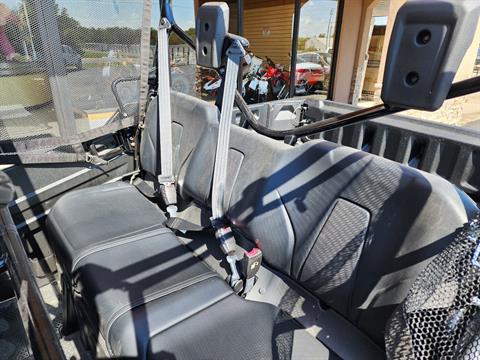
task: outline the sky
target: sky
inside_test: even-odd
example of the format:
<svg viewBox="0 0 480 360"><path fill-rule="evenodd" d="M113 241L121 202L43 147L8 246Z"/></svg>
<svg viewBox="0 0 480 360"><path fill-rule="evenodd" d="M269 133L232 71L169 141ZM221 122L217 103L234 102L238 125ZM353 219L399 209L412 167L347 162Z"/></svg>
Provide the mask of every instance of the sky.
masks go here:
<svg viewBox="0 0 480 360"><path fill-rule="evenodd" d="M83 26L92 27L127 26L134 28L140 28L142 15L142 0L55 0L60 8L65 7L71 16L77 19ZM330 31L333 32L336 15L337 4L337 0L310 0L302 7L300 23L300 36L317 36L321 33L327 33L329 20L331 24ZM193 0L173 0L173 10L176 21L182 28L187 29L195 26L195 22L194 15ZM11 8L19 8L21 5L21 0L0 0ZM158 0L153 0L154 24L158 22L159 11Z"/></svg>
<svg viewBox="0 0 480 360"><path fill-rule="evenodd" d="M310 0L303 6L301 10L300 23L299 36L304 37L310 37L317 36L320 34L327 34L329 22L330 22L330 33L333 34L336 17L337 7L337 0Z"/></svg>
<svg viewBox="0 0 480 360"><path fill-rule="evenodd" d="M143 0L55 0L60 8L66 8L69 14L77 20L84 26L89 27L125 26L135 28L140 28L143 8ZM22 1L18 0L0 0L12 9L17 9L21 8ZM156 0L157 5L154 9L158 9L158 0Z"/></svg>
<svg viewBox="0 0 480 360"><path fill-rule="evenodd" d="M180 27L186 30L187 29L195 27L194 0L173 0L173 11L176 22L178 23Z"/></svg>

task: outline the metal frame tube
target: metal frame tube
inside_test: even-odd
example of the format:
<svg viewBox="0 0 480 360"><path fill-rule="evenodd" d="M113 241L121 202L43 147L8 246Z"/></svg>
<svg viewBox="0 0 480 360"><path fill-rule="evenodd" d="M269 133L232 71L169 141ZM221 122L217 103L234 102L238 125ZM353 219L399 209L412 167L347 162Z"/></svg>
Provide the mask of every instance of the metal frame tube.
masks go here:
<svg viewBox="0 0 480 360"><path fill-rule="evenodd" d="M243 36L244 28L243 18L244 6L244 1L242 0L237 0L237 34L241 36Z"/></svg>
<svg viewBox="0 0 480 360"><path fill-rule="evenodd" d="M335 36L333 49L332 60L330 67L330 77L328 90L327 95L327 100L332 100L334 87L335 77L337 65L338 55L338 50L340 41L341 29L342 25L345 2L344 0L338 0L337 5L337 12L334 35Z"/></svg>
<svg viewBox="0 0 480 360"><path fill-rule="evenodd" d="M239 36L243 36L244 29L243 28L243 21L244 1L242 0L237 0L237 33ZM239 71L237 75L237 89L240 93L242 92L243 82L243 76L242 71Z"/></svg>
<svg viewBox="0 0 480 360"><path fill-rule="evenodd" d="M45 63L48 73L50 85L53 97L53 101L61 136L71 136L77 133L73 110L69 92L66 67L64 62L58 23L56 13L56 3L52 0L34 1L36 8L38 25L41 37L43 52L45 56Z"/></svg>
<svg viewBox="0 0 480 360"><path fill-rule="evenodd" d="M31 321L33 327L37 348L42 359L64 360L65 357L57 335L49 318L47 310L35 278L29 264L30 263L17 230L10 213L8 205L2 204L0 207L0 219L1 237L8 252L9 257L8 268L14 282L15 288L19 303L23 303L28 305L28 311L20 311L23 322L27 324Z"/></svg>
<svg viewBox="0 0 480 360"><path fill-rule="evenodd" d="M291 55L290 78L290 82L289 97L295 97L296 74L297 52L298 48L299 26L300 22L301 4L301 0L295 0L294 17L293 23L292 42Z"/></svg>

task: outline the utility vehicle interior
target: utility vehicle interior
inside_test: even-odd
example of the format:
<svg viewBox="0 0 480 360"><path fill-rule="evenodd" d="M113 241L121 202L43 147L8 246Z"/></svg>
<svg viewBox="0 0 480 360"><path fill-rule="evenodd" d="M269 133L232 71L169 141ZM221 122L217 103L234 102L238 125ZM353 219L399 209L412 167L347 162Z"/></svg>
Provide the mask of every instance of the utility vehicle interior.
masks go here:
<svg viewBox="0 0 480 360"><path fill-rule="evenodd" d="M388 55L382 105L292 129L278 130L265 126L239 98L235 88L238 71L248 60L248 40L228 32L228 5L217 2L204 4L198 10L196 28L197 64L208 68L225 70L220 106L169 89L169 58L163 55L171 31L181 33L165 1L159 27L155 71L151 72L144 117L134 134L132 153L139 167L109 182L71 190L56 199L40 229L54 252L58 272L49 275L61 287L61 327L55 330L45 313L50 304L42 298L8 207L14 196L12 185L4 173L0 184L2 247L8 255L7 264L25 317L35 331L30 334L32 350L40 358L63 358L68 351L59 340L77 334L76 347L84 349L84 357L135 359L470 359L480 357L478 343L480 275L478 265L477 205L464 191L441 177L354 148L304 136L407 109L436 110L445 99L478 90L478 81L452 85L455 72L477 24L479 4L472 2L427 1L407 1L397 17ZM420 46L415 42L419 31L430 33L431 41ZM247 120L238 125L233 119L234 102Z"/></svg>

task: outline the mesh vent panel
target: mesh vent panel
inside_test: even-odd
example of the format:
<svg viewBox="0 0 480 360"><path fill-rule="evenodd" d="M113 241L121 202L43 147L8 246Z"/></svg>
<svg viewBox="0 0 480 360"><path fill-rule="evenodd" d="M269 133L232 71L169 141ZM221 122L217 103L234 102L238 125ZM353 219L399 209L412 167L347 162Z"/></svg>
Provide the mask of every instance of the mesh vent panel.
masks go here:
<svg viewBox="0 0 480 360"><path fill-rule="evenodd" d="M344 314L347 313L347 304L354 287L354 275L356 271L367 232L370 216L367 210L340 198L335 205L304 263L300 278L306 287L322 298L325 302Z"/></svg>
<svg viewBox="0 0 480 360"><path fill-rule="evenodd" d="M392 359L480 359L480 340L478 336L480 329L480 267L472 262L479 257L476 252L480 245L479 236L479 220L478 218L465 226L450 246L434 259L419 276L414 283L405 301L394 314L387 326L386 346L388 357Z"/></svg>
<svg viewBox="0 0 480 360"><path fill-rule="evenodd" d="M119 98L130 117L138 114L139 86L143 0L21 0L0 3L0 153L26 152L15 144L41 139L71 137L103 126L118 119ZM112 90L112 83L119 78L131 80L118 83L118 99ZM61 153L72 148L51 146L50 150L56 148L56 152ZM153 11L152 26L156 28L159 15ZM158 0L153 2L153 9L158 9ZM156 39L152 38L151 45L155 44Z"/></svg>

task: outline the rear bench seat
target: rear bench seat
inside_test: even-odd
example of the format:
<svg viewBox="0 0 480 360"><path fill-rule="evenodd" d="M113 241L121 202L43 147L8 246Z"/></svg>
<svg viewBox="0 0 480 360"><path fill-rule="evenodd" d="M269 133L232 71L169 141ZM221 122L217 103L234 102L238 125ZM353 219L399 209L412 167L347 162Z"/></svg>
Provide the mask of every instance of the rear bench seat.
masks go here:
<svg viewBox="0 0 480 360"><path fill-rule="evenodd" d="M261 247L267 264L307 289L367 334L382 347L385 322L396 305L402 301L413 279L429 260L449 243L454 233L476 209L474 204L446 181L362 152L321 141L313 141L298 147L292 147L234 126L229 157L229 186L227 190L228 215L239 235ZM278 355L273 334L279 311L275 306L244 300L233 294L221 278L190 253L162 224L165 218L158 208L143 197L133 186L125 184L110 184L71 192L58 201L48 218L50 237L71 289L65 291L77 294L76 302L89 322L87 329L94 340L100 334L106 342L110 355L169 358L270 358ZM213 169L217 115L215 108L185 95L173 94L174 136L176 147L176 169L180 194L184 198L208 207ZM152 159L157 152L156 127L147 123L148 142L142 143L142 163L153 180L158 171ZM327 349L321 349L326 358L330 356Z"/></svg>

